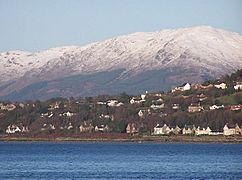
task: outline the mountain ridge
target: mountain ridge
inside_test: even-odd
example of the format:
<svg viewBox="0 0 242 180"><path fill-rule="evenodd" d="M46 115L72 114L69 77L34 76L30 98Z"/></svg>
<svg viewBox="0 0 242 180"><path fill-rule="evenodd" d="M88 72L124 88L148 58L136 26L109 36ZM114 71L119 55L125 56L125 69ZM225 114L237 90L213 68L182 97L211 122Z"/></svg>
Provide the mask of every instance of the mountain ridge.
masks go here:
<svg viewBox="0 0 242 180"><path fill-rule="evenodd" d="M123 69L123 71L108 84L115 84L117 82L136 77L147 71L160 71L158 70L169 71L166 78L171 79L175 82L168 86L175 85L180 82L177 78L188 75L192 73L194 77L185 78L186 81L197 82L204 80L203 77L214 78L233 72L242 67L242 37L237 33L226 32L226 31L205 26L200 27L184 28L151 32L141 32L120 36L103 41L92 43L82 47L74 46L68 46L53 48L44 51L33 53L18 51L13 51L0 53L0 96L4 97L19 91L28 86L40 82L49 82L78 75L86 75L90 76L100 72L110 72L110 77L113 71ZM145 84L143 90L147 88ZM161 80L166 77L160 77ZM165 87L161 90L169 88ZM5 85L10 83L10 86Z"/></svg>

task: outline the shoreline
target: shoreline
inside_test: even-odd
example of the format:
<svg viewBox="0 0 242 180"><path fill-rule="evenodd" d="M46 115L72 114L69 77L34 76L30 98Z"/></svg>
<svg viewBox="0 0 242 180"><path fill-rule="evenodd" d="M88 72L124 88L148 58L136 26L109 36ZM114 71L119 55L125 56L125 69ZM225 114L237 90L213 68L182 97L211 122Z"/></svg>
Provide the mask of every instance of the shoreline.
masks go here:
<svg viewBox="0 0 242 180"><path fill-rule="evenodd" d="M47 137L38 136L34 137L28 136L29 137L23 136L0 136L0 142L82 142L101 143L103 142L112 143L162 143L168 144L170 143L181 143L185 144L190 143L203 144L222 144L227 143L234 144L238 144L242 143L242 136L135 136L119 137L115 137L111 138L106 136L107 137L80 137L82 136L76 137L67 136Z"/></svg>

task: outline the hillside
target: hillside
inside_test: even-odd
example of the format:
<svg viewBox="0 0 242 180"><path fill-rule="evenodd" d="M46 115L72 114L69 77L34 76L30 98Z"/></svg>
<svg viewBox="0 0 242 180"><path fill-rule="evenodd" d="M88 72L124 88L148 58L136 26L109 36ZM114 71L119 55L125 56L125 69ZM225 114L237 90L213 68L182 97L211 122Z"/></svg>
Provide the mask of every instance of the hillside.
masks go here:
<svg viewBox="0 0 242 180"><path fill-rule="evenodd" d="M61 47L53 48L45 51L30 53L32 52L13 51L0 53L0 99L7 100L47 99L52 97L89 96L93 96L103 94L118 94L125 91L134 94L140 93L146 90L150 91L165 90L184 82L196 83L215 78L225 74L229 74L242 67L242 36L236 33L229 32L209 27L203 26L190 28L162 30L157 32L140 32L128 35L121 36L104 41L91 44L82 47L74 46Z"/></svg>
<svg viewBox="0 0 242 180"><path fill-rule="evenodd" d="M30 136L54 134L54 136L62 135L71 137L80 134L80 130L85 135L81 137L92 137L92 132L123 133L127 132L127 127L130 123L138 130L134 133L143 134L152 134L157 124L166 124L172 127L179 126L181 129L187 125L193 125L196 127L210 127L213 132L221 133L225 124L233 125L237 124L242 126L242 69L229 76L224 76L212 82L208 81L201 84L197 84L189 85L189 89L184 90L183 86L175 88L166 93L162 92L148 92L137 96L133 96L123 93L117 96L105 95L93 97L63 98L53 98L46 101L26 101L21 103L15 102L0 102L0 132L6 135L6 129L9 127L13 129L17 127L24 129L24 132L19 132L15 134L26 134ZM91 130L86 130L89 126L93 127ZM94 131L94 127L100 128ZM221 86L222 82L226 86ZM94 138L98 135L94 133ZM237 84L240 88L236 89Z"/></svg>

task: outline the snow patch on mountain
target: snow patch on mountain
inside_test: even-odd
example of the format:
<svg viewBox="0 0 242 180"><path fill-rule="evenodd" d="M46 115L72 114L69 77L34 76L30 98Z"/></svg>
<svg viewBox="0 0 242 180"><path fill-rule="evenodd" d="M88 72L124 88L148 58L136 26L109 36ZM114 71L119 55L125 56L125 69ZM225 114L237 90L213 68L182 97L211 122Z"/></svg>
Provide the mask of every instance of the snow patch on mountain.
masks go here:
<svg viewBox="0 0 242 180"><path fill-rule="evenodd" d="M120 69L126 69L119 78L127 78L149 70L174 69L178 69L186 71L193 70L199 74L207 74L216 77L236 70L242 67L242 36L237 33L230 32L205 26L198 27L162 30L155 32L140 32L109 39L101 42L97 42L81 47L75 46L71 46L52 48L48 50L34 53L29 52L15 51L4 52L0 53L0 85L5 82L16 81L16 83L7 89L5 89L5 93L12 89L21 89L29 84L44 81L48 81L60 78L81 74L86 75L95 73Z"/></svg>

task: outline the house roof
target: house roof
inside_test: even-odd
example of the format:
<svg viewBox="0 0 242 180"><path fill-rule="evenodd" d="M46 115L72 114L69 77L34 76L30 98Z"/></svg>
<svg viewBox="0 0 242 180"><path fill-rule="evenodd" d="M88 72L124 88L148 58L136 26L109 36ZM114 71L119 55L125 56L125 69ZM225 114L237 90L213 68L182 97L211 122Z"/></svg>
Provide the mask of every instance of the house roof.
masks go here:
<svg viewBox="0 0 242 180"><path fill-rule="evenodd" d="M228 124L227 122L226 126L227 124L227 127L231 129L232 128L234 128L238 125L236 124Z"/></svg>
<svg viewBox="0 0 242 180"><path fill-rule="evenodd" d="M159 124L158 124L154 127L157 128L162 128L164 126Z"/></svg>
<svg viewBox="0 0 242 180"><path fill-rule="evenodd" d="M197 129L199 128L200 130L210 128L209 126L198 126Z"/></svg>
<svg viewBox="0 0 242 180"><path fill-rule="evenodd" d="M175 126L169 126L169 127L174 129L179 128L181 128L177 125Z"/></svg>
<svg viewBox="0 0 242 180"><path fill-rule="evenodd" d="M170 127L166 124L163 124L161 125L159 124L155 126L155 128L159 128Z"/></svg>
<svg viewBox="0 0 242 180"><path fill-rule="evenodd" d="M193 125L186 125L185 124L184 129L187 130L190 128L190 129L194 129L196 127Z"/></svg>
<svg viewBox="0 0 242 180"><path fill-rule="evenodd" d="M106 126L109 127L106 125L102 125L104 124L100 125L98 125L94 127L101 128L105 128Z"/></svg>
<svg viewBox="0 0 242 180"><path fill-rule="evenodd" d="M131 100L142 100L142 98L138 96L139 97L132 97Z"/></svg>

